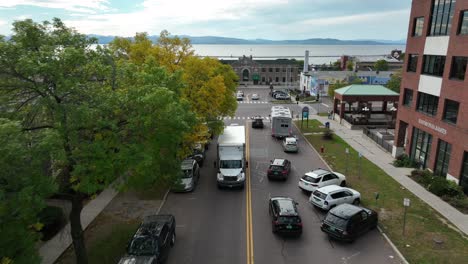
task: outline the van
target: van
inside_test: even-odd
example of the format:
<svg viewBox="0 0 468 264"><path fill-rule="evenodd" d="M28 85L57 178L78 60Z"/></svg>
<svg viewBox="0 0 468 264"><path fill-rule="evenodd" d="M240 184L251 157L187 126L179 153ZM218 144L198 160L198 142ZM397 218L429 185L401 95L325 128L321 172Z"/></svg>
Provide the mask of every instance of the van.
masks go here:
<svg viewBox="0 0 468 264"><path fill-rule="evenodd" d="M172 187L172 191L179 192L189 192L195 189L199 179L200 173L199 165L195 159L184 159L181 164L181 170L176 182Z"/></svg>

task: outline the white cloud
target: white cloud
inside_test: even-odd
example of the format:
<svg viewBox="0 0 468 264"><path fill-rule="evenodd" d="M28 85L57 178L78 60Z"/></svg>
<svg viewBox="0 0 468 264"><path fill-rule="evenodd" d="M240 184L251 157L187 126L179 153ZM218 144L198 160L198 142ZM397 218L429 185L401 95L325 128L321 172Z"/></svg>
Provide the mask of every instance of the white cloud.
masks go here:
<svg viewBox="0 0 468 264"><path fill-rule="evenodd" d="M366 23L378 21L384 19L398 19L395 17L409 17L410 11L408 8L403 10L381 12L358 14L345 16L333 17L321 18L317 18L306 20L301 21L300 24L307 26L317 26L338 25L342 25L360 23Z"/></svg>
<svg viewBox="0 0 468 264"><path fill-rule="evenodd" d="M57 9L61 9L69 11L88 13L97 13L97 11L104 11L109 10L109 1L107 0L59 0L10 0L6 1L0 1L0 7L8 8L20 6L32 6L48 8Z"/></svg>
<svg viewBox="0 0 468 264"><path fill-rule="evenodd" d="M145 0L141 5L143 9L135 12L92 15L87 16L82 19L73 19L65 20L66 24L71 26L83 33L90 33L110 35L132 36L137 32L147 32L151 34L157 34L163 29L168 29L171 33L175 33L183 31L183 27L189 26L200 22L236 20L246 19L259 10L266 7L276 7L286 6L291 0L235 0L228 1L210 0L188 1L184 0ZM200 28L201 33L206 31ZM194 34L194 32L184 32L187 33Z"/></svg>
<svg viewBox="0 0 468 264"><path fill-rule="evenodd" d="M7 23L7 21L1 20L0 21L0 26L6 25Z"/></svg>

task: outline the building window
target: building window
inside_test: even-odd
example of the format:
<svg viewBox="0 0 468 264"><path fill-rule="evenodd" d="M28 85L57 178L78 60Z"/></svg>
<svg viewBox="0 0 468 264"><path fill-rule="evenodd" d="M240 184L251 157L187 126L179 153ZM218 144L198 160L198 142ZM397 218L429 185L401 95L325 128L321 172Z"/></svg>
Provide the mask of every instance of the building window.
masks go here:
<svg viewBox="0 0 468 264"><path fill-rule="evenodd" d="M438 104L439 97L424 93L420 92L419 91L418 96L417 111L422 112L427 114L433 116L437 114Z"/></svg>
<svg viewBox="0 0 468 264"><path fill-rule="evenodd" d="M427 165L427 162L429 158L429 155L431 147L432 135L424 131L417 128L413 128L412 145L410 158L415 161L419 164L421 168L425 169Z"/></svg>
<svg viewBox="0 0 468 264"><path fill-rule="evenodd" d="M404 91L403 101L403 105L406 106L410 107L412 105L413 95L413 91L410 89L405 88Z"/></svg>
<svg viewBox="0 0 468 264"><path fill-rule="evenodd" d="M443 75L445 63L445 56L424 55L423 74L438 76L442 77Z"/></svg>
<svg viewBox="0 0 468 264"><path fill-rule="evenodd" d="M283 79L283 83L287 82L286 81L286 77L281 78Z"/></svg>
<svg viewBox="0 0 468 264"><path fill-rule="evenodd" d="M458 33L461 35L467 35L468 33L468 10L465 10L461 12L460 17L460 25Z"/></svg>
<svg viewBox="0 0 468 264"><path fill-rule="evenodd" d="M293 77L290 77L290 82L293 82Z"/></svg>
<svg viewBox="0 0 468 264"><path fill-rule="evenodd" d="M280 68L276 68L276 72L280 72Z"/></svg>
<svg viewBox="0 0 468 264"><path fill-rule="evenodd" d="M262 82L265 82L266 81L264 75L262 78Z"/></svg>
<svg viewBox="0 0 468 264"><path fill-rule="evenodd" d="M266 68L261 68L262 73L263 72L266 72Z"/></svg>
<svg viewBox="0 0 468 264"><path fill-rule="evenodd" d="M433 36L444 36L450 34L451 24L455 7L456 0L433 0L431 20L430 35Z"/></svg>
<svg viewBox="0 0 468 264"><path fill-rule="evenodd" d="M410 72L416 72L417 68L418 59L418 55L416 54L410 54L408 58L408 64L407 71Z"/></svg>
<svg viewBox="0 0 468 264"><path fill-rule="evenodd" d="M273 68L269 68L269 72L273 72Z"/></svg>
<svg viewBox="0 0 468 264"><path fill-rule="evenodd" d="M447 123L456 124L457 120L458 112L459 108L459 104L458 102L446 99L445 102L445 107L444 111L443 120L447 122Z"/></svg>
<svg viewBox="0 0 468 264"><path fill-rule="evenodd" d="M468 152L464 152L464 157L462 165L462 170L460 180L460 185L463 189L464 193L468 195Z"/></svg>
<svg viewBox="0 0 468 264"><path fill-rule="evenodd" d="M457 57L455 56L452 58L452 62L450 74L450 78L453 79L464 80L465 76L466 69L467 67L468 57Z"/></svg>
<svg viewBox="0 0 468 264"><path fill-rule="evenodd" d="M447 175L449 164L451 152L451 144L448 143L442 140L439 140L437 155L436 166L434 172L435 175L446 177Z"/></svg>
<svg viewBox="0 0 468 264"><path fill-rule="evenodd" d="M284 68L283 67L282 72L286 72L286 70L288 69Z"/></svg>
<svg viewBox="0 0 468 264"><path fill-rule="evenodd" d="M423 30L424 21L424 17L418 17L414 19L413 34L414 37L422 36Z"/></svg>

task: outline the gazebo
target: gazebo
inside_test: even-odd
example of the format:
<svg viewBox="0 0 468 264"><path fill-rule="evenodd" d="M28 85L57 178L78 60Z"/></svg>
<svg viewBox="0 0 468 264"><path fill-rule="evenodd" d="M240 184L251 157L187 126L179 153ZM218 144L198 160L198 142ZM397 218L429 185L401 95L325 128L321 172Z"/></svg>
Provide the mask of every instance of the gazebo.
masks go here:
<svg viewBox="0 0 468 264"><path fill-rule="evenodd" d="M364 126L368 125L381 126L388 126L389 123L388 116L390 116L390 123L394 123L394 118L396 114L397 106L399 98L399 94L381 85L351 85L335 90L333 109L334 117L340 120L345 120L353 126ZM389 110L388 107L388 103L392 103Z"/></svg>

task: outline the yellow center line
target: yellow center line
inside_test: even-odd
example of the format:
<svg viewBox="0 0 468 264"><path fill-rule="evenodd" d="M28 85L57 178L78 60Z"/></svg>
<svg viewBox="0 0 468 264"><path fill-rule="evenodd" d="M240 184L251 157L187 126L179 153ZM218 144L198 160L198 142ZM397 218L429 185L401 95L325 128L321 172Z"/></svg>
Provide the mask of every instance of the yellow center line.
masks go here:
<svg viewBox="0 0 468 264"><path fill-rule="evenodd" d="M246 129L246 160L249 164L249 166L246 170L246 187L245 185L246 193L246 222L247 238L246 236L247 242L247 264L254 264L253 243L253 230L252 219L251 192L250 169L250 160L249 137L249 127L247 122Z"/></svg>

